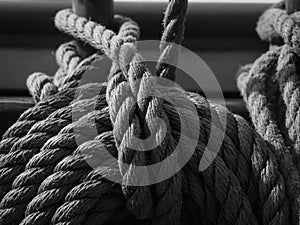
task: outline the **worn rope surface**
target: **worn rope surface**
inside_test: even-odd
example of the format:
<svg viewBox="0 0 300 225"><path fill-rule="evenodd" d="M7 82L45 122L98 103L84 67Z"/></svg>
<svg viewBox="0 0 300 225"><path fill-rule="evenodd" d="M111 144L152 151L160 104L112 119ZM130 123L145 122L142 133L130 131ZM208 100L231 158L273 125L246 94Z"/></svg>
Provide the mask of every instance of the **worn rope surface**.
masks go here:
<svg viewBox="0 0 300 225"><path fill-rule="evenodd" d="M284 45L273 48L256 60L253 65L248 65L240 71L238 79L238 85L250 112L253 123L257 131L269 142L273 145L274 151L279 161L280 169L285 179L290 206L290 220L292 224L299 224L300 220L300 179L299 174L300 170L299 151L300 126L299 107L300 91L298 71L299 59L299 49L300 31L299 26L300 16L299 12L288 15L283 8L271 8L264 13L258 22L257 31L261 38L272 43L276 39L281 39Z"/></svg>
<svg viewBox="0 0 300 225"><path fill-rule="evenodd" d="M151 186L139 187L127 186L127 181L134 176L129 169L123 167L121 162L125 162L132 166L158 162L166 157L173 151L182 129L188 128L190 124L179 124L175 109L167 102L154 97L142 102L143 93L151 92L150 73L137 50L135 44L139 34L136 24L127 19L123 22L118 35L102 26L75 15L69 10L58 12L55 23L59 29L89 44L99 50L99 53L85 59L80 58L73 43L64 44L57 52L57 60L60 67L53 80L46 76L42 79L32 77L28 86L38 104L23 115L19 121L9 129L1 143L0 170L1 199L0 208L0 224L170 224L289 224L292 213L286 193L286 183L277 164L277 154L273 154L273 147L251 128L244 119L229 112L224 107L210 103L204 98L196 94L183 92L174 87L169 88L175 98L196 106L197 115L188 115L188 105L186 115L199 117L199 142L191 159L181 171L166 181ZM169 2L163 25L164 31L160 47L161 56L157 68L157 75L175 80L175 68L161 62L168 58L176 63L179 51L167 42L180 44L183 38L187 1L177 1ZM162 127L153 125L156 116L164 119L168 127L167 139L149 154L133 151L127 147L134 134L144 135L147 130L158 135ZM100 51L113 61L111 72L107 84L90 83L78 87L78 82L85 72L96 62L101 60ZM208 146L208 139L211 134L216 143L222 141L221 149L212 164L202 173L197 169L207 146L211 152L218 152L217 146ZM126 107L130 101L139 103L132 115L132 122L129 129L123 127L122 120L130 108ZM81 137L74 130L88 128L95 125L98 134L88 133ZM122 181L123 187L105 179L112 176ZM119 160L119 165L106 162L110 154ZM81 90L85 93L92 93L96 90L101 90L98 96L86 94L75 97ZM44 88L46 83L54 87L54 92L47 92ZM95 107L91 113L85 114L83 108ZM220 132L225 132L224 140L219 140ZM73 113L80 113L80 117L74 120ZM97 169L93 170L87 162L92 162ZM216 133L211 133L212 126L216 127ZM182 149L181 156L185 156L185 149ZM227 124L221 123L226 116ZM212 125L212 116L217 118ZM140 83L133 82L140 77ZM79 138L81 143L75 141Z"/></svg>

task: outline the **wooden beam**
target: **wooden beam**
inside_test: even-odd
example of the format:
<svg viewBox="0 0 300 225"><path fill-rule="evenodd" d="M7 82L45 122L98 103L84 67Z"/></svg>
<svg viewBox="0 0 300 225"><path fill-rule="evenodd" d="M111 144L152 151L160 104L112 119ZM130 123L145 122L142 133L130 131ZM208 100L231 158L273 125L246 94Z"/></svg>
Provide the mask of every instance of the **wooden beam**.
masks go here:
<svg viewBox="0 0 300 225"><path fill-rule="evenodd" d="M295 12L300 10L300 0L285 0L286 10L288 14L291 14Z"/></svg>
<svg viewBox="0 0 300 225"><path fill-rule="evenodd" d="M113 14L114 16L113 9L113 0L72 0L72 4L73 12L80 16L84 17L108 27L112 27L113 25ZM79 52L82 57L86 57L96 52L96 50L80 41L77 41L77 45L78 49Z"/></svg>

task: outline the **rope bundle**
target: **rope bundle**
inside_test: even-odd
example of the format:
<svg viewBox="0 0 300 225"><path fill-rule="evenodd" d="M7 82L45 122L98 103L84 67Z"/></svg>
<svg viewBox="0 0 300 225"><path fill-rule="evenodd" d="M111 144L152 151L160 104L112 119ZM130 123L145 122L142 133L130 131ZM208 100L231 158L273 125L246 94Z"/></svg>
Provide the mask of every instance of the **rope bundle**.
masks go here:
<svg viewBox="0 0 300 225"><path fill-rule="evenodd" d="M135 43L139 36L139 30L136 24L127 18L123 18L118 35L102 26L86 19L78 17L69 10L64 10L57 14L55 22L59 29L90 45L99 50L96 54L84 59L78 56L74 43L68 43L61 46L57 52L57 60L60 67L54 78L42 74L30 76L28 86L37 104L22 115L19 120L8 130L0 144L0 185L1 189L0 216L0 224L173 224L290 224L298 208L290 206L286 188L291 186L283 175L290 173L277 164L278 156L275 148L252 129L244 119L227 111L224 107L210 103L205 98L193 93L185 93L174 87L170 87L170 92L177 98L195 106L197 110L197 116L186 111L186 116L199 118L199 141L192 157L183 169L167 180L150 186L131 186L129 181L134 178L132 167L139 165L149 165L163 160L172 153L181 132L189 124L182 124L179 128L175 109L167 102L155 97L142 100L145 93L152 91L151 74L137 50ZM185 17L187 8L187 0L171 0L168 6L163 24L164 30L160 47L160 60L157 66L157 75L175 81L175 68L163 63L163 59L170 58L173 62L177 62L178 50L167 42L180 44L183 38ZM85 72L92 68L93 63L102 60L101 51L114 62L107 83L89 83L80 86L79 80ZM146 137L148 129L155 138L157 148L148 153L133 150L128 147L136 135ZM207 147L212 152L217 152L216 146L207 146L210 134L216 142L222 141L220 151L210 166L202 173L197 169ZM87 133L81 137L77 137L76 129L88 127L96 125L97 134ZM155 117L162 117L167 125L167 134L162 143L161 132L163 128L155 123ZM129 127L124 126L124 118L131 112L134 101L138 103L131 114L131 123ZM118 159L119 164L106 162L110 154ZM122 186L108 180L109 176L122 181ZM86 107L95 107L91 113L86 114L81 110ZM96 90L101 90L98 96L88 95ZM83 115L74 120L73 112ZM219 138L221 132L225 133L224 141ZM180 156L184 157L186 149L182 149ZM216 127L216 133L211 133L212 126ZM75 96L82 91L87 94ZM221 122L225 116L227 124ZM90 162L97 168L91 169ZM127 163L130 167L124 167L123 162ZM133 82L139 78L141 82Z"/></svg>
<svg viewBox="0 0 300 225"><path fill-rule="evenodd" d="M238 85L250 112L254 126L258 132L262 137L274 146L274 152L278 159L280 168L285 179L290 204L291 218L292 224L299 224L300 220L300 182L299 171L300 173L299 148L300 133L299 126L299 103L300 91L298 71L300 42L300 15L298 11L288 16L284 9L284 4L281 4L276 7L267 10L261 17L258 23L257 32L262 39L270 42L271 44L283 42L283 45L270 48L270 50L255 61L253 65L248 65L241 69L238 78Z"/></svg>

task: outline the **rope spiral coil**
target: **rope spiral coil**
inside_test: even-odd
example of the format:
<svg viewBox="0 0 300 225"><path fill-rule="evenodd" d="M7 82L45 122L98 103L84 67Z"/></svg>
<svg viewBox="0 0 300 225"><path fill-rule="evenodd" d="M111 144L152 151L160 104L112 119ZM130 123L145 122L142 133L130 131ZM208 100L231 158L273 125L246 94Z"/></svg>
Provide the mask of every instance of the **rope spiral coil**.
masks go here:
<svg viewBox="0 0 300 225"><path fill-rule="evenodd" d="M193 156L182 170L167 180L154 185L141 187L128 185L128 181L134 176L131 170L123 167L121 161L133 166L161 161L171 153L180 134L175 109L166 102L155 97L142 101L145 92L151 92L151 73L144 63L135 44L139 36L139 29L133 21L126 18L120 27L118 35L102 26L86 19L78 17L69 10L63 10L57 14L55 21L57 27L64 32L95 47L99 52L85 59L79 57L73 42L62 45L57 52L56 57L60 67L53 79L42 74L29 77L28 86L37 104L22 115L19 120L8 130L0 144L0 185L1 189L0 204L0 224L168 224L290 224L297 208L292 208L286 190L290 185L285 177L290 171L284 171L278 160L277 147L274 151L273 143L265 140L240 117L231 113L224 107L210 103L205 98L193 93L185 93L171 86L170 90L176 98L184 99L188 103L195 105L199 119L199 140ZM179 51L168 43L180 44L183 38L185 17L187 8L187 0L171 0L168 6L163 23L164 28L160 48L160 59L157 65L157 76L175 80L175 68L164 63L165 57L176 63ZM156 116L164 119L168 128L167 139L149 154L133 151L127 147L135 134L144 135L146 131L159 135L162 128L154 123ZM114 62L107 83L91 83L80 86L79 80L101 57L102 52ZM217 142L219 132L224 132L225 136L219 153L209 167L201 173L198 168L211 134ZM96 124L98 135L87 133L77 144L75 130L93 125ZM138 102L132 116L132 123L128 129L122 125L122 120L130 110L131 102ZM72 113L81 111L83 106L96 106L94 111L75 120ZM96 90L101 90L98 96L91 98L89 94L75 97L79 90L92 93ZM104 163L109 154L119 159L119 165ZM111 175L122 181L122 186L105 179ZM91 161L96 164L97 169L93 170L87 161ZM210 152L216 152L215 146L210 146ZM216 122L212 124L211 116L217 117ZM211 133L212 126L216 126L216 133ZM227 125L221 122L224 116L227 120Z"/></svg>

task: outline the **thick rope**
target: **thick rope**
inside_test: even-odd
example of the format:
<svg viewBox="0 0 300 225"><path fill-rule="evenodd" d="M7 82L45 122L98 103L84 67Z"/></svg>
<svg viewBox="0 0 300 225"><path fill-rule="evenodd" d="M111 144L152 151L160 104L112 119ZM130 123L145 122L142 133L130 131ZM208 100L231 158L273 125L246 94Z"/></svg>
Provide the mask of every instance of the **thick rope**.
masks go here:
<svg viewBox="0 0 300 225"><path fill-rule="evenodd" d="M31 130L33 125L37 122L46 119L50 114L55 112L56 110L69 105L74 100L76 89L69 88L40 102L34 107L23 113L19 119L4 135L0 146L1 146L0 152L4 152L6 153L0 160L0 168L1 174L0 187L2 184L0 200L6 192L6 190L10 190L10 186L16 176L23 171L25 166L28 161L42 146L49 138L55 134L55 128L58 133L60 128L60 127L51 128L51 126L46 127L45 130L49 129L49 133L29 134L26 138L25 135ZM75 74L82 74L83 67L80 65L78 70L74 71ZM17 163L19 170L14 167L14 163ZM13 169L14 173L10 173ZM56 122L60 124L60 121Z"/></svg>
<svg viewBox="0 0 300 225"><path fill-rule="evenodd" d="M74 41L66 43L65 43L60 46L57 50L55 55L56 57L56 61L59 67L53 79L53 83L59 88L62 88L63 84L66 83L67 76L71 74L73 70L77 68L78 65L82 60L81 56L77 53L76 45Z"/></svg>
<svg viewBox="0 0 300 225"><path fill-rule="evenodd" d="M31 148L35 150L35 151L31 153L36 153L37 150L42 147L45 142L51 137L60 131L67 123L62 123L62 125L58 126L61 120L59 117L58 120L53 121L52 123L47 120L41 122L40 130L32 131L33 134L30 133L19 141L21 143L25 140L32 136L32 138L36 138L36 134L41 136L40 141L36 140ZM72 71L69 76L79 79L83 73L87 68L86 64L90 65L92 61L96 58L92 56L92 57L85 60L81 64L77 69ZM11 173L6 177L6 173L2 175L7 178L3 180L8 190L10 185L8 183L13 181L13 179L17 176L20 171L24 170L24 167L27 162L34 154L27 154L29 158L22 158L23 162L22 166L18 172L13 174ZM3 166L5 171L9 172L7 166L11 167L10 166L9 161L14 162L16 156L24 154L23 151L18 150L18 155L8 155L4 157ZM9 210L5 209L0 211L2 219L8 218L8 220L13 220L17 219L18 220L22 219L22 217L17 218L13 217L11 219L10 214L14 212L16 208L10 208ZM9 196L15 193L22 192L22 188L17 186L17 189L12 189L8 195L9 201L18 202L18 199L11 199ZM127 29L127 27L130 22L127 18L126 23L122 29L120 29L120 35L125 36L130 30ZM13 204L13 203L6 204L4 199L4 203L0 205L4 209L6 205ZM30 200L32 195L36 192L34 191L30 193L29 192L30 196L26 198ZM50 173L52 169L48 170L44 172L45 176ZM67 85L68 90L70 86L71 80L69 78ZM70 102L66 104L62 103L61 107L68 106ZM22 207L25 207L27 203L22 201ZM35 171L37 175L41 172ZM31 152L26 149L26 153ZM30 188L28 191L35 190ZM7 193L4 189L3 194ZM72 121L67 121L65 122L69 123ZM64 137L60 137L62 138L57 139L64 139ZM42 176L40 176L40 179L43 179ZM62 100L57 99L58 102ZM66 116L64 115L58 114L61 116ZM76 81L75 79L75 83L79 83ZM42 126L46 124L47 126ZM15 145L19 147L16 143ZM34 184L36 182L33 180ZM52 125L54 128L53 130Z"/></svg>
<svg viewBox="0 0 300 225"><path fill-rule="evenodd" d="M57 147L60 148L59 140L64 140L70 135L61 134L52 138L55 140L50 139L45 145L47 148L47 143L50 143L51 149L45 148L44 147L40 154L31 159L38 159L38 164L34 163L31 166L30 162L24 173L19 175L15 180L21 180L25 177L29 176L32 178L37 176L39 180L35 179L30 179L29 182L22 183L18 183L13 185L13 189L6 195L0 205L3 210L0 211L2 223L5 224L9 224L14 221L22 219L21 215L17 217L10 217L11 213L14 213L18 208L21 213L23 208L27 206L28 201L32 199L36 194L35 194L39 185L42 180L52 173L52 169L50 165L54 166L62 159L67 155L71 153L70 151L62 150L58 151ZM35 145L31 148L40 148L48 139L59 131L69 123L72 121L70 120L65 121L59 118L52 121L50 121L54 119L50 115L50 117L38 124L35 125L40 128L35 130L34 127L31 130L23 139L27 139L32 133L37 133L43 136L45 141L40 141ZM47 163L47 159L51 156L57 158L53 161ZM19 198L9 196L18 196L18 192L23 199L20 205ZM82 74L84 66L79 67L80 74ZM40 164L40 160L46 160L47 164ZM65 111L72 113L72 104L69 108L71 107L71 109ZM58 144L53 146L53 141L56 142L58 141ZM56 121L60 122L60 124L62 120L63 122L60 126ZM61 115L60 113L57 115L65 117L67 115ZM66 117L70 119L73 117L70 115ZM75 77L78 73L73 73ZM14 207L10 207L10 205L14 205ZM46 134L51 132L51 135ZM59 153L63 151L63 154ZM45 165L47 167L44 170ZM52 129L51 131L47 129ZM90 59L87 61L91 61Z"/></svg>
<svg viewBox="0 0 300 225"><path fill-rule="evenodd" d="M61 104L67 105L73 100L74 94L74 90L67 90L49 98L41 102L34 107L30 109L23 113L19 119L4 135L0 145L1 146L0 150L1 154L0 165L0 191L1 189L0 197L1 200L6 193L6 192L11 189L11 185L14 179L19 173L23 171L25 166L27 162L33 155L39 151L39 147L29 151L25 150L30 143L36 143L40 140L46 141L46 138L41 138L41 136L35 135L31 135L31 138L27 137L25 140L24 137L35 123L46 118L57 109L58 109ZM19 151L18 146L24 146L24 151ZM16 143L20 143L17 146Z"/></svg>
<svg viewBox="0 0 300 225"><path fill-rule="evenodd" d="M71 75L73 70L77 67L82 60L80 56L77 53L76 47L74 42L70 42L61 45L56 52L56 61L59 66L59 68L53 78L42 73L35 73L29 76L27 80L27 87L35 102L38 102L56 93L63 85L65 78L66 80L67 73Z"/></svg>
<svg viewBox="0 0 300 225"><path fill-rule="evenodd" d="M166 224L173 223L179 219L181 210L181 196L180 174L177 174L168 181L158 185L161 193L157 193L160 200L157 207L162 209L155 213L157 218L160 218L162 224ZM129 199L128 201L130 210L134 213L141 219L150 219L153 213L151 192L149 187L127 187L124 191ZM94 26L95 28L92 33L98 35L93 37L88 35L88 32L84 32L88 39L83 41L88 41L94 39L93 46L101 49L113 60L117 60L118 54L119 48L126 40L116 37L113 33L107 34L105 30L99 26ZM87 26L88 21L82 20L66 11L58 14L56 24L59 28L70 34L78 33L76 31L63 26L63 22L72 20L74 28L83 29ZM108 93L110 99L108 99L110 111L114 113L111 117L114 124L114 129L119 132L120 126L118 124L122 123L122 118L118 121L114 121L119 110L113 104L122 105L118 101L118 95L119 91L109 90ZM132 60L130 64L130 58L124 59L124 62L128 65L137 65L136 68L129 69L129 71L139 71L143 74L136 75L136 78L142 78L144 74L151 74L138 66L139 62L143 60L140 55L131 52L130 56ZM160 114L163 113L156 110L161 107L158 99L153 99L152 110L151 108L147 110L150 114L149 116L153 118ZM135 155L132 162L124 162L128 164L140 165L146 161L144 153L133 153ZM131 155L130 150L125 147L129 144L122 143L118 143L119 147L123 146L126 148L120 150L119 160L121 161L126 158L133 158L128 156ZM124 176L124 184L126 188L126 179L131 179L130 171L122 171L125 168L121 168L121 174ZM134 137L132 132L136 128L132 128L119 136L121 137ZM173 149L168 147L168 151L162 154L156 160L166 157ZM114 74L109 82L109 86L114 85L114 79L120 75L117 72L116 77ZM185 7L177 7L182 9L185 16L187 2L182 1L179 5L185 5ZM168 218L161 218L165 212L169 212ZM162 203L170 208L163 208L159 206ZM175 195L179 197L174 198L170 197L170 195ZM124 92L124 96L133 95L129 93L125 94ZM80 39L82 35L76 35L76 37ZM126 68L126 65L121 65L121 68ZM137 92L137 87L132 89ZM115 92L115 96L109 92ZM129 100L124 99L124 103ZM134 98L130 100L134 102ZM148 105L152 105L151 101ZM115 87L117 90L118 86ZM141 130L137 127L136 129ZM160 152L162 153L162 148Z"/></svg>
<svg viewBox="0 0 300 225"><path fill-rule="evenodd" d="M29 91L33 97L36 103L41 100L58 92L57 91L62 89L64 85L68 84L66 88L72 86L70 83L73 83L70 81L76 82L79 78L73 77L77 74L72 73L78 66L82 59L77 52L76 45L74 41L72 41L61 45L58 49L55 54L57 63L59 67L53 79L52 77L39 73L35 73L29 76L27 82L27 86ZM135 39L139 37L138 29L132 30L134 24L132 20L126 17L120 15L116 15L114 19L115 25L120 28L118 35L119 36L126 39L131 38L130 35L135 35Z"/></svg>
<svg viewBox="0 0 300 225"><path fill-rule="evenodd" d="M294 224L299 224L300 197L299 156L299 120L298 116L299 106L299 94L298 71L297 66L299 62L299 13L295 13L291 15L287 15L285 11L281 9L273 8L266 11L262 16L258 23L257 31L263 40L273 41L278 36L283 39L285 44L279 47L273 48L256 60L254 64L242 69L238 78L238 85L250 112L253 123L258 132L269 142L273 145L273 149L279 161L280 170L284 176L289 200L290 214L290 221Z"/></svg>
<svg viewBox="0 0 300 225"><path fill-rule="evenodd" d="M75 15L72 16L68 15L68 12L63 12L60 14L58 14L58 20L56 21L66 21L67 16L68 17L72 18L72 23L71 22L69 26L64 26L61 24L56 23L60 28L62 30L77 37L102 50L109 56L114 60L114 59L118 59L118 57L112 57L115 56L112 52L113 51L110 47L110 46L103 44L109 42L104 38L108 38L105 35L101 36L101 33L104 33L103 28L98 28L93 32L98 34L93 38L88 35L86 37L82 36L78 37L76 34L76 28L80 27L80 28L84 27L84 22L77 24ZM125 81L125 78L122 78L122 74L120 73L116 75L115 76L115 81L121 82L120 81ZM276 220L283 221L281 224L287 224L285 219L279 219L283 217L278 217L280 218ZM287 210L284 209L284 203L283 205L283 209L284 215L288 214ZM281 193L285 196L284 191L284 189L279 189ZM276 208L275 207L275 212L277 212L277 207L281 208L279 203L278 203ZM114 37L113 36L109 36L110 40L114 41ZM266 200L266 194L262 194L261 196ZM238 217L234 217L234 219L246 219L244 218L240 218L237 216ZM276 217L277 214L270 216L272 221L274 215ZM138 70L135 69L131 71L144 71L142 70ZM272 205L271 196L269 200L271 205ZM283 198L279 198L279 199L283 199L283 202L286 201L284 197ZM128 76L129 74L125 71L124 73ZM249 208L244 211L249 212ZM250 216L249 215L250 220L254 218ZM136 211L135 214L140 212L141 211ZM249 204L245 204L247 205L245 205L240 207L244 207ZM120 93L119 89L116 93ZM148 212L144 210L144 214ZM121 68L125 68L121 65L120 66ZM115 87L114 82L110 82L114 85ZM124 62L121 59L120 62ZM140 75L136 75L137 78ZM125 90L125 87L123 87L123 90ZM126 94L122 95L126 97ZM276 167L276 162L274 162L274 163ZM141 214L137 215L141 217ZM274 177L277 179L278 176ZM113 46L115 46L119 43L115 43L117 44ZM126 58L124 61L126 62ZM73 26L71 25L76 24ZM281 202L282 200L278 201ZM134 55L133 52L132 55ZM127 61L129 61L128 58ZM136 201L133 202L136 203ZM135 63L130 63L133 64Z"/></svg>
<svg viewBox="0 0 300 225"><path fill-rule="evenodd" d="M52 99L58 110L40 120L32 121L29 132L20 132L21 123L10 129L10 141L5 140L0 145L5 146L0 154L5 154L10 150L9 143L13 140L23 139L27 144L20 143L14 147L24 155L27 149L35 148L35 153L27 155L27 159L21 162L22 167L18 170L10 169L13 174L7 183L6 195L1 202L0 218L1 224L107 224L116 223L161 224L289 224L290 213L285 189L286 185L279 170L276 157L272 153L273 148L258 135L241 117L233 115L221 106L211 104L197 94L185 93L173 87L169 89L174 96L187 104L192 104L196 106L199 115L191 115L187 112L186 116L198 116L200 120L199 128L200 132L199 143L192 158L180 172L168 180L150 187L143 188L127 186L127 179L134 175L121 165L103 165L106 157L110 154L131 165L144 165L149 160L154 163L168 156L173 150L174 145L180 134L181 129L187 129L190 124L179 124L175 109L166 102L153 98L141 102L143 94L151 91L151 84L147 77L151 76L136 48L134 43L139 35L137 26L128 20L120 29L124 37L115 34L102 26L75 15L68 11L61 11L56 18L56 23L59 28L95 47L113 60L113 65L107 86L103 84L90 84L79 87L86 91L91 89L91 93L100 86L103 91L95 100L88 95L65 104L54 98L70 91L72 98L82 75L99 56L97 54L84 60L74 68L64 73L60 82L56 85L60 91ZM166 141L149 155L136 153L127 148L126 142L134 135L133 131L124 129L122 125L122 115L129 114L126 101L138 101L138 106L132 117L133 121L131 125L141 135L148 129L153 133L158 133L161 128L151 125L156 115L164 118L169 129ZM170 30L163 35L161 46L161 58L170 58L175 63L178 51L165 41L181 44L186 6L186 1L171 1L165 17L164 28ZM226 132L220 152L206 171L199 172L198 167L211 134L217 143L221 132ZM99 135L86 134L77 148L75 129L92 126L96 124ZM74 108L80 112L80 106L91 106L96 99L97 104L94 112L84 115L76 121L72 122L72 112ZM174 68L158 62L158 76L175 79ZM108 181L103 174L123 179L123 191L127 201L122 196L120 186ZM7 159L0 157L0 166L3 158L7 168L16 167L14 155ZM97 164L97 168L94 172L86 161L91 161ZM71 68L71 60L60 67ZM29 135L40 135L45 139L39 140ZM39 102L37 106L44 104L53 96ZM216 133L210 134L212 126L217 126ZM136 221L129 212L139 218L147 221ZM209 146L211 152L217 152L216 146ZM132 82L137 78L142 78L139 84ZM221 123L223 117L227 117L227 124ZM217 117L216 121L212 124L211 116ZM182 149L181 157L184 157L186 149Z"/></svg>
<svg viewBox="0 0 300 225"><path fill-rule="evenodd" d="M289 16L284 9L276 8L271 8L266 11L260 18L258 22L256 30L261 39L267 41L272 42L278 40L279 37L285 42L283 43L290 45L296 51L299 53L300 39L300 29L298 20L299 16L300 16L298 11Z"/></svg>
<svg viewBox="0 0 300 225"><path fill-rule="evenodd" d="M51 77L45 74L41 73L33 73L27 80L27 86L29 91L33 98L35 102L39 102L39 101L48 97L56 93L57 93L57 88L53 83L53 81Z"/></svg>

